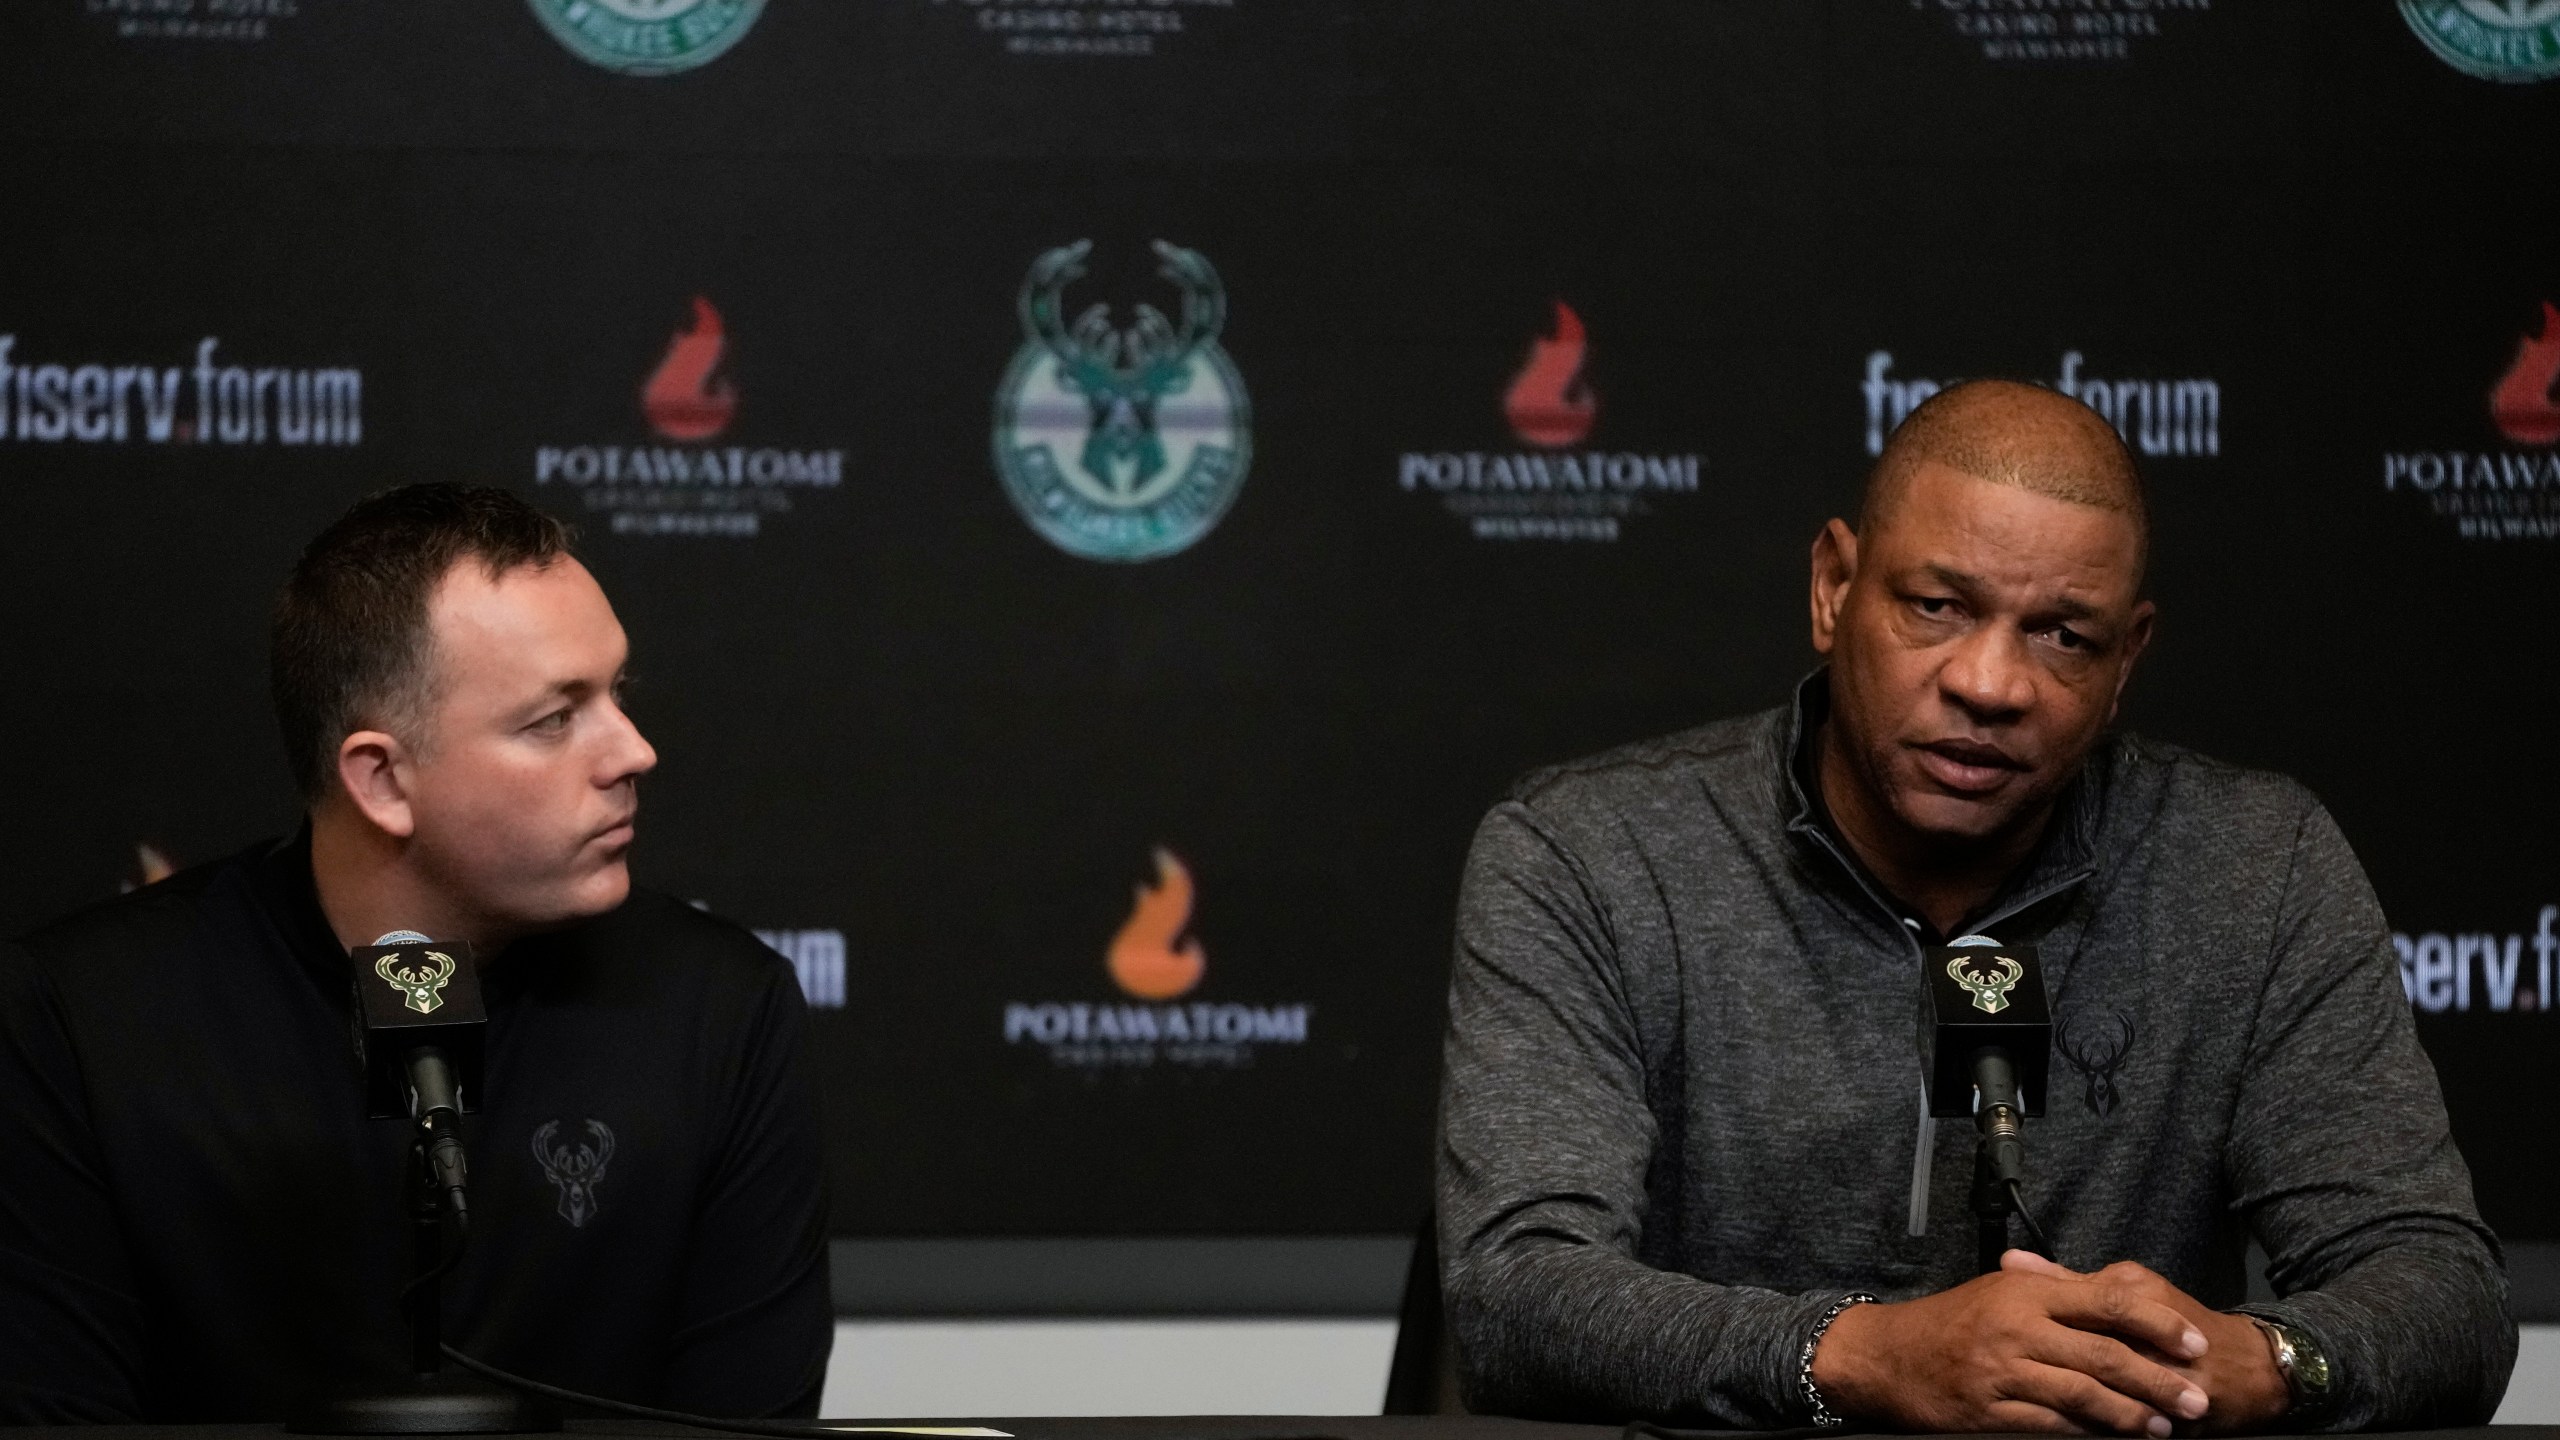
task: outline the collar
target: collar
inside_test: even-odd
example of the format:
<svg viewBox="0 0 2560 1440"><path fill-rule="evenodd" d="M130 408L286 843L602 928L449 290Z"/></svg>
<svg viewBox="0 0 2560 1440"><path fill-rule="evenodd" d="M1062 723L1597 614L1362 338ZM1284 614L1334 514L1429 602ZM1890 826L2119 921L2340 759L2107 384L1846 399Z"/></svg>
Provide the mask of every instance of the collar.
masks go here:
<svg viewBox="0 0 2560 1440"><path fill-rule="evenodd" d="M2035 851L2006 880L1979 916L1968 920L1968 929L1983 930L2079 885L2095 873L2095 858L2106 790L2103 744L2066 783ZM1780 805L1787 833L1831 858L1898 923L1907 921L1906 909L1858 861L1821 800L1815 779L1813 744L1830 713L1827 664L1808 674L1795 688L1777 756Z"/></svg>
<svg viewBox="0 0 2560 1440"><path fill-rule="evenodd" d="M346 949L339 944L318 902L311 858L312 830L308 818L290 835L260 849L248 867L251 886L275 926L281 940L298 961L333 986L345 984Z"/></svg>
<svg viewBox="0 0 2560 1440"><path fill-rule="evenodd" d="M277 939L303 968L326 989L337 992L348 984L349 951L339 942L319 903L311 858L312 830L307 817L293 834L249 852L248 885L274 927ZM481 962L479 972L483 997L492 1014L530 979L546 937L528 935L506 948L504 965Z"/></svg>

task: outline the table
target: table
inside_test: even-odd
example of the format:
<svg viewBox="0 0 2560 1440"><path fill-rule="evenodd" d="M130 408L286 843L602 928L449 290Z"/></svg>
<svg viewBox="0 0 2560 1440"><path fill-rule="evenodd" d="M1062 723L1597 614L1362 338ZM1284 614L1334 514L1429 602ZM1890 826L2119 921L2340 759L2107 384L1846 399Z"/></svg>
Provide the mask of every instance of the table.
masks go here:
<svg viewBox="0 0 2560 1440"><path fill-rule="evenodd" d="M1619 1440L1618 1427L1539 1422L1480 1416L1216 1417L1089 1417L1055 1418L958 1417L900 1420L859 1419L817 1422L847 1425L982 1425L1007 1431L1020 1440L1350 1440ZM111 1426L0 1428L0 1437L63 1440L260 1440L284 1434L280 1425L209 1425L201 1426ZM570 1421L568 1434L588 1440L714 1440L715 1432L638 1421ZM2409 1440L2560 1440L2560 1426L2494 1426L2395 1433ZM1694 1434L1749 1434L1754 1432L1686 1432Z"/></svg>

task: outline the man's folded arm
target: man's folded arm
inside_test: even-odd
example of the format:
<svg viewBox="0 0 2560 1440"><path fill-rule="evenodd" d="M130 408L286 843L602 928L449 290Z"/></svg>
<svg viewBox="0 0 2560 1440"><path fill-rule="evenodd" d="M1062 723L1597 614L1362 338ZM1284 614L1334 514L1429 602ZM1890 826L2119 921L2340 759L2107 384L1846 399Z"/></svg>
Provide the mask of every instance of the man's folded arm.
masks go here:
<svg viewBox="0 0 2560 1440"><path fill-rule="evenodd" d="M692 1238L683 1281L684 1315L666 1374L664 1400L677 1408L730 1417L811 1417L818 1407L834 1327L827 1272L827 1195L822 1133L805 1038L805 1008L788 969L777 965L732 1101L725 1139Z"/></svg>
<svg viewBox="0 0 2560 1440"><path fill-rule="evenodd" d="M1648 1075L1611 918L1582 864L1533 812L1516 803L1497 807L1478 830L1461 892L1442 1106L1438 1196L1444 1287L1470 1406L1519 1416L1639 1417L1697 1424L1762 1427L1803 1422L1797 1383L1800 1345L1838 1292L1794 1296L1709 1282L1649 1267L1637 1258L1658 1127L1646 1103Z"/></svg>
<svg viewBox="0 0 2560 1440"><path fill-rule="evenodd" d="M2334 1429L2396 1429L2485 1424L2502 1396L2517 1351L2499 1250L2477 1213L2467 1169L2452 1142L2433 1068L2419 1045L2382 913L2344 838L2316 804L2303 817L2275 944L2278 958L2256 1028L2228 1151L2234 1194L2270 1258L2270 1279L2281 1299L2244 1308L2302 1329L2319 1342L2335 1373Z"/></svg>
<svg viewBox="0 0 2560 1440"><path fill-rule="evenodd" d="M0 1426L140 1422L142 1311L92 1131L79 1066L50 985L25 950L0 941L0 1338Z"/></svg>

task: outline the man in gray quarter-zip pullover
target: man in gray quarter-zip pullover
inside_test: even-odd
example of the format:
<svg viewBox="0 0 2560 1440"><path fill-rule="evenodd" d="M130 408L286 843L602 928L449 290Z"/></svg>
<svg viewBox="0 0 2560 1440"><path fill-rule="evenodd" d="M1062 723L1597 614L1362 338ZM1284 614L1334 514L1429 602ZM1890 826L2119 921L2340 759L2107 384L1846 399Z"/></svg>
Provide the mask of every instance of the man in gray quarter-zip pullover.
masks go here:
<svg viewBox="0 0 2560 1440"><path fill-rule="evenodd" d="M2299 785L2105 728L2152 624L2139 590L2148 523L2124 445L2094 412L2037 387L1973 381L1916 409L1877 462L1855 532L1834 519L1814 544L1813 639L1829 662L1783 707L1532 774L1482 822L1461 893L1442 1115L1438 1206L1445 1290L1470 1404L1516 1414L1760 1427L1832 1420L1937 1431L2402 1428L2484 1422L2502 1394L2516 1346L2495 1239L2482 1224L2407 1008L2380 908L2335 823ZM2049 1107L2029 1128L2029 1203L2055 1248L1976 1278L1970 1126L1926 1122L1914 1041L1921 946L1972 932L2040 948L2057 1025ZM2279 1300L2245 1305L2244 1250L2254 1235Z"/></svg>

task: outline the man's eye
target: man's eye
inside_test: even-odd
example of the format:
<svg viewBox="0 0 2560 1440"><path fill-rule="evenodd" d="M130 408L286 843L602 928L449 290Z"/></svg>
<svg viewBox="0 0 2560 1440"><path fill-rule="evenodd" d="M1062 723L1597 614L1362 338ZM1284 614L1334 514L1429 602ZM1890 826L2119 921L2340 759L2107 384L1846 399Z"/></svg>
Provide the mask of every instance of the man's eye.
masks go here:
<svg viewBox="0 0 2560 1440"><path fill-rule="evenodd" d="M1931 596L1914 597L1913 603L1924 615L1937 616L1951 612L1955 603L1950 598Z"/></svg>
<svg viewBox="0 0 2560 1440"><path fill-rule="evenodd" d="M2057 626L2052 633L2056 642L2063 650L2078 651L2089 649L2091 643L2088 638L2069 628Z"/></svg>
<svg viewBox="0 0 2560 1440"><path fill-rule="evenodd" d="M570 711L564 708L547 714L536 720L530 728L537 731L554 732L565 730L570 718Z"/></svg>

